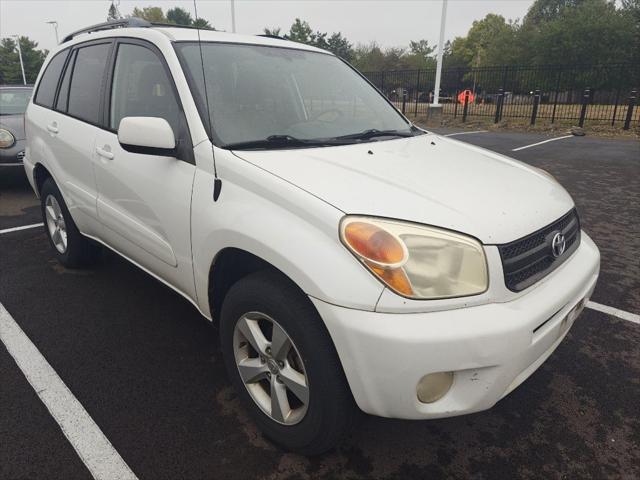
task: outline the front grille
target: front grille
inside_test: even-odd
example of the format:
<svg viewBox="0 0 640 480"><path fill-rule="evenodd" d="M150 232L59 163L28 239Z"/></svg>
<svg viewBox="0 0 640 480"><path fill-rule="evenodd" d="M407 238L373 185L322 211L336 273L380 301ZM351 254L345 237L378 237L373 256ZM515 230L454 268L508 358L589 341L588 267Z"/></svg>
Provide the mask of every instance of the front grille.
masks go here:
<svg viewBox="0 0 640 480"><path fill-rule="evenodd" d="M562 264L577 248L580 242L580 224L577 211L574 209L553 223L519 240L498 246L502 261L506 286L511 290L517 292L525 289L545 276ZM556 257L553 252L552 242L557 233L563 234L565 239L565 248L563 253Z"/></svg>
<svg viewBox="0 0 640 480"><path fill-rule="evenodd" d="M17 155L17 160L22 162L25 156L25 151L20 151Z"/></svg>

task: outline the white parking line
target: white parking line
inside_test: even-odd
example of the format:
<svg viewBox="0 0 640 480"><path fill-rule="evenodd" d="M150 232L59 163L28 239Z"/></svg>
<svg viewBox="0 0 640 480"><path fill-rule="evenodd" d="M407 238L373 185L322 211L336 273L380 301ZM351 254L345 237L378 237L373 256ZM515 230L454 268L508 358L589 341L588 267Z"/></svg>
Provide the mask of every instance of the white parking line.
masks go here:
<svg viewBox="0 0 640 480"><path fill-rule="evenodd" d="M470 134L481 133L485 133L489 131L485 130L480 130L478 131L460 132L443 135L444 137L448 137L453 136Z"/></svg>
<svg viewBox="0 0 640 480"><path fill-rule="evenodd" d="M47 409L59 425L62 431L94 478L98 480L125 480L137 478L84 408L74 396L47 361L0 302L0 339Z"/></svg>
<svg viewBox="0 0 640 480"><path fill-rule="evenodd" d="M586 303L586 307L604 313L638 324L640 324L640 315L635 314L628 312L612 307L600 304L595 302L590 301Z"/></svg>
<svg viewBox="0 0 640 480"><path fill-rule="evenodd" d="M559 140L573 137L573 135L569 135L565 136L557 137L546 140L532 144L512 149L512 151L517 151L529 148L543 144L550 142Z"/></svg>
<svg viewBox="0 0 640 480"><path fill-rule="evenodd" d="M36 223L38 224L34 224L16 227L0 230L0 234L2 234L14 232L28 229L40 227L44 225L43 223Z"/></svg>

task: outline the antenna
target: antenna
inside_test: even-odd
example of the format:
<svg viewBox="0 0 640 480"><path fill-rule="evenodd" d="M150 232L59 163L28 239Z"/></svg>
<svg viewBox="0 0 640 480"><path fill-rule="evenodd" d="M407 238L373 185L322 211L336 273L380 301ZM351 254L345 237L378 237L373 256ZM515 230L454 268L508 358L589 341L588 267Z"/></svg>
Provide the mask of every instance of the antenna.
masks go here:
<svg viewBox="0 0 640 480"><path fill-rule="evenodd" d="M210 139L213 138L212 133L212 126L210 106L208 96L207 86L204 65L202 45L200 34L200 29L198 26L197 31L198 39L203 77L204 92L208 118L207 120L208 134ZM221 192L222 183L217 173L216 161L214 148L212 143L212 152L214 172L214 185L213 200L217 201ZM195 17L198 22L198 17L196 0L193 0Z"/></svg>

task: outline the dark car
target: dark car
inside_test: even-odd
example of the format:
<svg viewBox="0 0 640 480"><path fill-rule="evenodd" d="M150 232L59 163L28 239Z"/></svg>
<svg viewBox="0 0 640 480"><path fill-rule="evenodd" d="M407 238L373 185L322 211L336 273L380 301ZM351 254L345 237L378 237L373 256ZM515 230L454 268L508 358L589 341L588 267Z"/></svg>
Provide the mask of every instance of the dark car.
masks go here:
<svg viewBox="0 0 640 480"><path fill-rule="evenodd" d="M33 86L0 86L0 168L13 167L22 167L25 145L24 114L32 94Z"/></svg>

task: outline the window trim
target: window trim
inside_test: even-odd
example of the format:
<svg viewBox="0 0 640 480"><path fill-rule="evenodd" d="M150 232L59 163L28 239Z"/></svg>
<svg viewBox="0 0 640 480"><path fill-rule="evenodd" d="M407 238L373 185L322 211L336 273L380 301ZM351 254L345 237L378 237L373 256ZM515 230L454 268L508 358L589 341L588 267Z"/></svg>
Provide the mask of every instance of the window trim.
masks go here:
<svg viewBox="0 0 640 480"><path fill-rule="evenodd" d="M113 49L114 37L101 38L103 39L90 40L72 45L56 53L54 57L68 49L67 57L57 84L54 99L54 104L50 107L35 102L35 94L33 103L41 107L101 129L105 129L103 125L99 123L93 123L65 112L56 109L55 107L59 95L62 82L70 61L71 55L78 49L99 44L111 44L105 67L109 65L110 59L113 53ZM102 108L104 95L104 82L105 76L103 72L103 81L100 92L100 109ZM103 112L99 111L98 120L101 121ZM42 77L38 83L38 90L42 81ZM69 99L67 97L67 111ZM75 61L73 67L75 70ZM47 63L47 67L51 62ZM70 73L73 75L73 71Z"/></svg>
<svg viewBox="0 0 640 480"><path fill-rule="evenodd" d="M71 89L73 82L73 78L77 61L77 52L76 55L76 61L74 61L69 87L69 94L67 100L67 111L63 112L53 109L56 112L82 122L99 128L104 129L104 125L102 124L103 112L103 100L105 93L105 89L106 69L113 54L114 46L114 38L105 38L107 39L102 39L85 42L77 44L72 47L75 52L83 48L104 44L109 44L109 49L105 66L103 71L102 80L99 93L99 97L97 123L79 117L69 113L68 108L70 97ZM63 79L61 77L56 94L56 101L59 94L59 90Z"/></svg>
<svg viewBox="0 0 640 480"><path fill-rule="evenodd" d="M51 109L59 113L67 114L68 109L69 97L68 93L70 92L71 83L73 75L73 71L75 67L75 59L77 56L77 50L72 49L68 56L61 75L59 83L55 95L55 99ZM70 67L70 77L69 86L67 94L67 98L65 104L65 110L58 110L57 105L66 73Z"/></svg>
<svg viewBox="0 0 640 480"><path fill-rule="evenodd" d="M58 92L62 78L64 74L72 48L73 47L68 47L63 49L52 55L51 60L47 64L39 80L32 97L34 104L44 108L53 110L57 99ZM43 104L36 101L38 95L41 88L42 82L53 60L57 57L65 52L67 54L63 63L61 72L58 77L56 85L54 91L54 96L53 101L51 107Z"/></svg>
<svg viewBox="0 0 640 480"><path fill-rule="evenodd" d="M179 131L176 137L176 142L175 155L177 159L195 165L191 134L187 120L184 108L175 80L164 55L160 49L151 42L146 40L132 37L113 37L114 43L111 56L108 61L108 70L105 76L106 87L103 95L102 116L103 129L116 135L117 137L117 130L110 127L110 115L111 101L113 86L113 80L119 47L123 44L136 45L150 50L159 60L164 70L177 103L180 114L179 117Z"/></svg>

